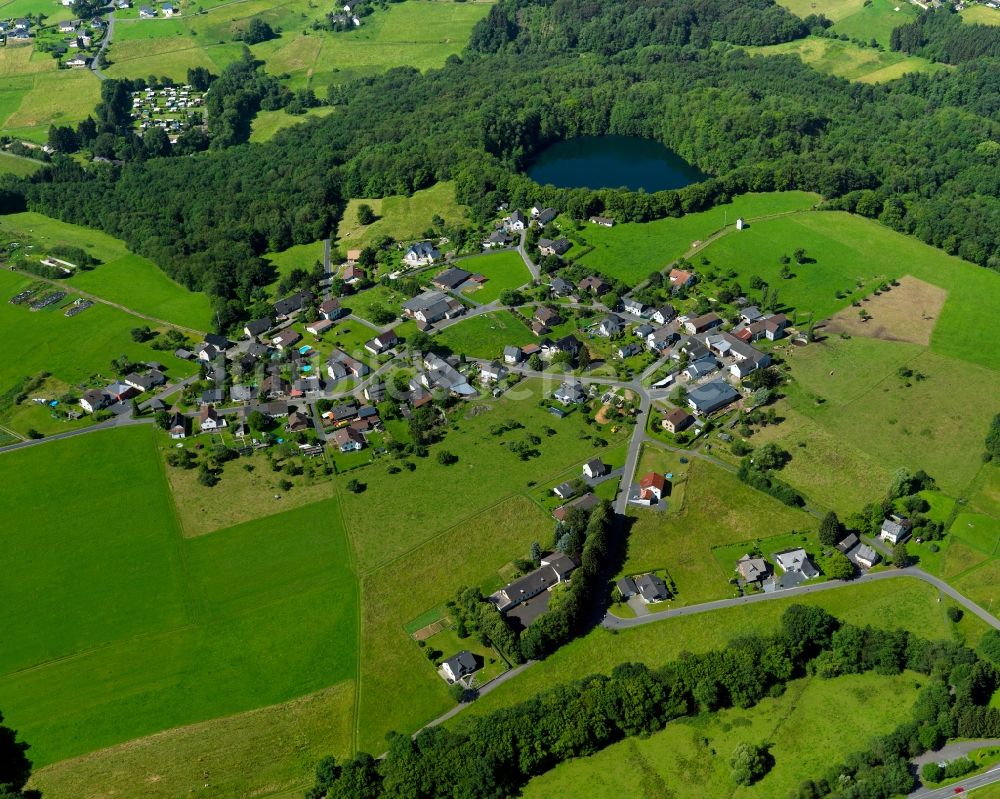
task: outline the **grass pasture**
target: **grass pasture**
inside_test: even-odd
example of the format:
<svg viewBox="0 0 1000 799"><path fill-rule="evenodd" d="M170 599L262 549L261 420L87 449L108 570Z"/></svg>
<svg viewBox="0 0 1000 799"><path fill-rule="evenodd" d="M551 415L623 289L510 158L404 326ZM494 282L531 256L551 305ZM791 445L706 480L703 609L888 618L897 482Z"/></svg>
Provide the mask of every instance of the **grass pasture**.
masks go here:
<svg viewBox="0 0 1000 799"><path fill-rule="evenodd" d="M26 177L31 175L40 169L43 163L29 158L15 155L5 152L0 152L0 174L7 174L19 177Z"/></svg>
<svg viewBox="0 0 1000 799"><path fill-rule="evenodd" d="M453 182L445 181L423 190L415 192L412 196L395 195L383 198L353 199L349 201L339 225L335 241L342 254L351 249L360 249L382 236L389 236L398 241L404 242L423 237L424 232L432 225L432 219L436 214L452 224L464 219L466 209L455 201ZM362 203L371 206L377 217L375 222L364 227L357 222L357 210Z"/></svg>
<svg viewBox="0 0 1000 799"><path fill-rule="evenodd" d="M69 286L78 288L142 314L147 314L174 324L207 331L211 325L211 308L207 295L189 290L172 280L151 261L130 252L122 241L100 231L59 221L34 212L0 216L0 234L12 238L27 236L36 246L35 253L44 254L46 247L62 244L81 248L99 260L101 264L88 271L79 271L65 281ZM143 320L135 319L137 325Z"/></svg>
<svg viewBox="0 0 1000 799"><path fill-rule="evenodd" d="M333 108L329 106L323 106L310 109L303 115L290 115L283 110L273 111L259 111L252 123L252 130L250 141L255 142L266 142L273 138L277 132L286 128L305 123L311 120L324 117L333 112Z"/></svg>
<svg viewBox="0 0 1000 799"><path fill-rule="evenodd" d="M278 285L282 277L287 276L292 270L296 268L311 272L317 262L323 264L324 254L324 245L322 241L317 241L306 244L295 245L283 251L267 254L266 259L274 267L276 274L276 279L270 286L273 297L278 298Z"/></svg>
<svg viewBox="0 0 1000 799"><path fill-rule="evenodd" d="M606 228L589 224L581 228L579 234L591 250L578 259L580 263L609 276L617 277L628 283L635 283L689 251L695 241L706 241L711 235L722 229L727 221L731 226L740 215L750 221L756 218L805 210L812 207L820 198L804 191L741 194L728 204L720 205L706 211L644 223L625 223Z"/></svg>
<svg viewBox="0 0 1000 799"><path fill-rule="evenodd" d="M498 299L504 290L517 288L531 282L531 276L526 267L523 260L516 250L508 250L498 253L491 253L462 260L459 265L470 272L483 274L489 280L479 288L467 291L469 298L481 304L487 304Z"/></svg>
<svg viewBox="0 0 1000 799"><path fill-rule="evenodd" d="M650 796L650 789L661 789L656 795L698 796L707 799L743 799L786 796L804 780L859 749L859 744L878 734L886 734L908 718L919 687L926 682L925 676L911 673L887 677L871 673L826 680L814 677L793 681L781 697L766 699L749 710L730 709L694 719L675 722L649 738L627 739L587 757L568 761L530 782L521 795L528 799L574 794L576 786L587 785L587 796L596 799L616 799L621 796ZM768 741L776 765L763 779L748 788L733 786L727 758L739 743Z"/></svg>
<svg viewBox="0 0 1000 799"><path fill-rule="evenodd" d="M0 660L0 702L8 719L32 742L32 759L40 766L171 728L285 702L354 677L357 597L346 539L333 503L311 506L188 541L180 539L149 428L131 428L52 444L6 455L0 462L7 507L17 510L0 522L0 536L21 567L4 585L1 611L6 641ZM45 502L39 502L38 486L46 485Z"/></svg>
<svg viewBox="0 0 1000 799"><path fill-rule="evenodd" d="M0 92L0 128L5 134L43 143L47 140L48 127L53 123L65 125L77 123L93 112L100 96L100 81L89 69L81 70L57 71L55 62L49 55L38 53L27 61L25 66L28 71L3 80L4 85ZM43 69L43 59L52 65Z"/></svg>
<svg viewBox="0 0 1000 799"><path fill-rule="evenodd" d="M819 71L849 80L867 83L877 83L895 79L907 73L920 72L934 72L946 67L916 56L907 56L901 53L860 46L852 42L822 37L807 37L802 39L776 45L746 48L749 53L763 56L786 55L796 55L806 64Z"/></svg>
<svg viewBox="0 0 1000 799"><path fill-rule="evenodd" d="M448 327L436 336L434 340L456 352L479 358L497 358L502 356L505 345L523 346L536 340L528 328L508 311L504 310L482 314L459 322Z"/></svg>
<svg viewBox="0 0 1000 799"><path fill-rule="evenodd" d="M967 5L960 13L964 21L968 23L996 26L1000 24L1000 10L980 4Z"/></svg>

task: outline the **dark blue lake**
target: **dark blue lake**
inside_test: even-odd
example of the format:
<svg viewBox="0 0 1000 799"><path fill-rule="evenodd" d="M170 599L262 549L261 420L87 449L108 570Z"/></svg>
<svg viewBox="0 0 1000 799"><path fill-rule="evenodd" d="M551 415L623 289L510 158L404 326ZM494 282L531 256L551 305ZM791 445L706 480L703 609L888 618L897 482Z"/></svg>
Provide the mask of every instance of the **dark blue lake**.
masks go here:
<svg viewBox="0 0 1000 799"><path fill-rule="evenodd" d="M648 192L679 188L706 179L707 175L658 142L646 138L610 135L595 137L582 137L554 143L541 152L528 169L528 175L539 184L550 184L560 188L618 188L623 186L633 190L643 189Z"/></svg>

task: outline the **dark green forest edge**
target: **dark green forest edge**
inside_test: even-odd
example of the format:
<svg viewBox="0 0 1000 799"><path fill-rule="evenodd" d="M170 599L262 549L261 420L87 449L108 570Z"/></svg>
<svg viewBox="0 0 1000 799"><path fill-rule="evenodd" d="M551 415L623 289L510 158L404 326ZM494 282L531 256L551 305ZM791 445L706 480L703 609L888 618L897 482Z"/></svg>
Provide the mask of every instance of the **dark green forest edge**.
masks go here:
<svg viewBox="0 0 1000 799"><path fill-rule="evenodd" d="M857 85L820 74L791 57L751 58L736 46L773 44L802 37L829 25L821 16L801 20L768 0L662 0L615 3L608 0L501 0L475 30L464 55L427 74L404 68L334 88L327 99L338 106L336 113L289 130L265 145L244 144L255 111L296 101L248 57L227 69L211 92L210 141L184 140L171 158L162 141L144 142L124 127L122 84L107 80L95 120L55 137L113 154L119 162L82 166L61 155L30 179L7 181L1 203L8 209L23 207L105 230L161 265L175 280L213 296L221 329L245 318L271 275L262 254L328 236L348 197L405 194L448 178L456 181L458 198L481 221L501 202L551 204L579 217L604 212L622 221L645 220L700 210L745 191L801 189L822 193L828 207L852 210L989 268L1000 268L1000 129L1000 70L990 56L1000 50L1000 29L963 24L949 10L929 13L893 36L895 47L959 63L958 68L875 86ZM537 151L557 139L608 132L656 138L714 177L685 189L652 193L542 189L518 172Z"/></svg>
<svg viewBox="0 0 1000 799"><path fill-rule="evenodd" d="M306 799L427 799L443 796L477 799L511 797L530 779L570 758L586 756L627 737L651 735L675 719L729 707L750 708L767 696L781 695L791 679L811 675L828 678L865 672L892 675L908 670L931 676L917 697L910 719L891 732L870 741L842 763L832 764L796 789L788 799L887 799L919 787L908 759L941 745L949 737L980 738L1000 734L1000 711L987 705L1000 680L993 658L1000 654L1000 635L993 630L984 637L978 653L953 642L930 642L902 630L886 631L843 624L822 609L793 605L787 609L774 635L736 638L724 649L697 655L686 654L657 671L638 663L620 664L609 676L595 675L574 683L557 686L524 703L470 721L453 730L433 727L415 737L391 733L388 751L380 761L363 752L341 764L328 757L317 768L317 782ZM761 779L774 763L765 743L740 746L731 756L733 782L746 785Z"/></svg>

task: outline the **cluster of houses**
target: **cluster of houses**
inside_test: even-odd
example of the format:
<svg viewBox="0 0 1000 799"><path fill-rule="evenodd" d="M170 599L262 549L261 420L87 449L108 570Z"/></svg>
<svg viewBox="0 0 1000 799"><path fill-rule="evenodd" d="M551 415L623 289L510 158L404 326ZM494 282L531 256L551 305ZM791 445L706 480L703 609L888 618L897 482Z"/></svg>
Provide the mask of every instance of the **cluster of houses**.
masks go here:
<svg viewBox="0 0 1000 799"><path fill-rule="evenodd" d="M500 221L495 228L482 242L482 248L491 249L510 246L515 240L519 238L521 233L531 227L543 227L551 222L557 217L559 212L555 208L535 206L531 208L528 216L519 210L514 211ZM539 250L542 255L563 255L571 246L570 242L563 238L554 241L549 239L541 238L538 243Z"/></svg>
<svg viewBox="0 0 1000 799"><path fill-rule="evenodd" d="M456 318L464 314L468 308L459 300L439 291L427 291L401 304L402 310L406 316L416 321L418 329L425 330L433 327L435 323Z"/></svg>
<svg viewBox="0 0 1000 799"><path fill-rule="evenodd" d="M176 87L171 86L158 89L148 88L144 90L133 92L131 117L137 128L144 131L151 128L158 127L176 135L191 126L197 110L204 105L204 93L196 91L188 84Z"/></svg>
<svg viewBox="0 0 1000 799"><path fill-rule="evenodd" d="M180 14L180 6L171 2L167 2L159 5L159 7L151 5L141 5L138 12L139 19L151 19L155 18L160 14L167 19Z"/></svg>
<svg viewBox="0 0 1000 799"><path fill-rule="evenodd" d="M166 384L165 368L159 363L144 364L144 370L130 373L120 380L116 381L101 389L92 389L85 392L79 400L80 408L89 413L107 410L116 415L120 415L129 412L131 408L130 400L139 395Z"/></svg>
<svg viewBox="0 0 1000 799"><path fill-rule="evenodd" d="M635 597L640 598L644 604L651 604L668 600L670 594L664 580L654 573L647 573L640 575L623 577L616 581L616 588L622 600L627 601Z"/></svg>
<svg viewBox="0 0 1000 799"><path fill-rule="evenodd" d="M360 27L362 23L361 18L359 13L362 7L363 3L354 0L350 0L338 9L327 14L327 18L330 24L335 28L343 30L353 28Z"/></svg>
<svg viewBox="0 0 1000 799"><path fill-rule="evenodd" d="M773 558L780 573L774 573L769 562L762 557L745 554L736 562L736 569L738 584L743 589L753 588L768 593L795 587L806 581L820 577L820 572L803 548L792 548L774 554Z"/></svg>
<svg viewBox="0 0 1000 799"><path fill-rule="evenodd" d="M103 38L107 29L107 22L98 16L86 21L76 20L65 20L58 23L58 32L65 35L59 50L63 52L76 51L63 61L64 65L71 68L80 68L88 66L93 58L86 52L97 46Z"/></svg>
<svg viewBox="0 0 1000 799"><path fill-rule="evenodd" d="M404 265L411 268L417 268L430 265L441 258L441 253L434 245L427 241L420 241L409 246L404 252L402 259Z"/></svg>
<svg viewBox="0 0 1000 799"><path fill-rule="evenodd" d="M23 41L29 41L32 37L31 20L24 18L8 19L0 20L0 35L4 40Z"/></svg>

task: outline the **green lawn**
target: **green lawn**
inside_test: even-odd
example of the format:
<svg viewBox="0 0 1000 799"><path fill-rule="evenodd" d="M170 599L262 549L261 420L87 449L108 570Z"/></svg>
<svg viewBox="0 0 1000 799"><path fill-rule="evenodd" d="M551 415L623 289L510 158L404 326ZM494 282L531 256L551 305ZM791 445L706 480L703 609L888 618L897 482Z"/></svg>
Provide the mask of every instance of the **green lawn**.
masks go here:
<svg viewBox="0 0 1000 799"><path fill-rule="evenodd" d="M537 340L528 328L508 311L497 311L473 317L450 326L435 336L435 340L455 352L478 358L493 358L502 356L504 347L509 344L520 347Z"/></svg>
<svg viewBox="0 0 1000 799"><path fill-rule="evenodd" d="M322 240L307 244L295 245L283 251L267 254L265 257L275 269L277 277L270 287L273 296L278 299L278 285L282 277L287 276L292 270L296 268L311 272L317 262L323 264L324 252L324 246Z"/></svg>
<svg viewBox="0 0 1000 799"><path fill-rule="evenodd" d="M0 152L0 173L13 175L17 177L26 177L33 174L41 168L42 162L4 152Z"/></svg>
<svg viewBox="0 0 1000 799"><path fill-rule="evenodd" d="M836 24L830 30L837 35L845 34L849 37L867 41L874 39L882 46L888 49L892 30L915 19L919 13L919 9L911 3L896 2L896 0L872 0L871 4L858 3L856 10L835 20Z"/></svg>
<svg viewBox="0 0 1000 799"><path fill-rule="evenodd" d="M342 299L343 305L351 310L357 316L373 321L371 311L374 306L381 306L399 315L401 304L411 298L389 286L377 284L371 288L357 294Z"/></svg>
<svg viewBox="0 0 1000 799"><path fill-rule="evenodd" d="M925 676L911 673L888 677L870 673L826 680L814 677L793 681L779 698L767 698L749 710L729 709L698 718L671 723L666 729L647 738L629 738L585 758L569 760L530 782L521 795L527 799L584 794L595 799L617 799L622 796L697 796L706 799L767 798L789 795L804 780L824 771L858 749L874 735L887 733L909 718L919 687L927 682ZM741 743L759 744L767 741L776 763L766 776L750 788L735 787L730 775L728 756Z"/></svg>
<svg viewBox="0 0 1000 799"><path fill-rule="evenodd" d="M0 325L6 344L6 357L0 360L0 390L6 389L22 378L47 371L71 386L96 383L104 385L115 378L110 366L111 360L125 354L137 361L155 360L164 364L171 380L193 373L193 364L174 358L172 352L155 351L149 343L139 344L132 340L129 331L143 321L110 307L98 303L75 317L67 318L60 309L48 309L33 313L25 306L13 306L6 301L33 282L19 275L4 271L0 275Z"/></svg>
<svg viewBox="0 0 1000 799"><path fill-rule="evenodd" d="M477 289L468 291L468 296L477 303L486 304L498 299L504 290L518 288L531 282L531 276L519 254L514 249L502 252L482 255L460 261L460 266L470 272L482 274L488 278L487 282Z"/></svg>
<svg viewBox="0 0 1000 799"><path fill-rule="evenodd" d="M331 113L334 109L328 105L310 109L304 115L290 115L283 110L273 111L259 111L252 123L252 131L250 139L253 142L266 142L273 138L278 131L314 119L323 117Z"/></svg>
<svg viewBox="0 0 1000 799"><path fill-rule="evenodd" d="M35 53L30 64L31 73L3 80L3 87L0 91L0 129L5 134L45 144L49 126L53 123L64 125L77 123L93 112L100 95L100 81L89 69L77 70L56 70L57 64L48 54ZM45 71L33 68L35 64L42 64L44 59L51 67Z"/></svg>
<svg viewBox="0 0 1000 799"><path fill-rule="evenodd" d="M866 83L876 83L895 79L907 73L938 71L947 67L916 56L909 56L896 52L863 47L851 42L821 37L809 37L777 45L746 48L749 53L760 55L798 55L804 63L819 71L850 80Z"/></svg>
<svg viewBox="0 0 1000 799"><path fill-rule="evenodd" d="M32 212L0 216L0 234L15 239L25 236L36 245L36 252L43 255L47 247L62 244L82 248L100 261L100 265L88 271L80 271L65 282L70 285L131 309L176 324L204 331L211 327L211 306L206 294L190 291L173 281L152 262L128 251L124 243L100 231L66 223Z"/></svg>
<svg viewBox="0 0 1000 799"><path fill-rule="evenodd" d="M0 468L8 513L0 524L0 534L22 566L5 583L1 614L6 636L0 663L0 702L8 719L32 742L32 757L38 766L173 727L290 700L354 677L357 628L355 586L346 540L333 501L193 539L181 540L149 427L96 434L3 456ZM38 486L45 484L45 501L39 501Z"/></svg>
<svg viewBox="0 0 1000 799"><path fill-rule="evenodd" d="M988 7L984 5L977 4L965 7L961 13L963 20L970 23L996 26L1000 24L1000 12L996 9Z"/></svg>
<svg viewBox="0 0 1000 799"><path fill-rule="evenodd" d="M339 225L335 241L342 254L351 249L361 249L378 237L389 236L398 241L407 241L423 237L424 232L431 226L433 218L436 214L452 224L460 222L464 219L467 209L455 201L453 181L445 181L409 196L395 195L383 198L353 199L349 201ZM375 222L364 227L357 222L357 209L362 204L367 204L373 208L377 218ZM391 6L395 9L402 6Z"/></svg>
<svg viewBox="0 0 1000 799"><path fill-rule="evenodd" d="M731 226L740 215L749 220L759 217L808 209L820 199L816 195L803 192L781 192L779 193L747 194L735 198L732 203L717 206L707 211L689 214L678 218L668 218L645 223L619 224L610 229L588 224L581 229L580 234L592 250L578 259L583 264L610 276L617 277L628 283L635 283L643 279L652 271L660 269L687 252L695 241L702 241L721 229L727 220Z"/></svg>
<svg viewBox="0 0 1000 799"><path fill-rule="evenodd" d="M677 598L670 604L685 605L731 596L735 591L728 583L735 565L721 566L713 555L714 547L743 543L749 545L758 540L795 531L807 534L811 540L817 521L804 512L789 507L743 484L733 475L714 465L696 459L689 465L682 501L668 500L668 513L640 508L629 511L635 518L629 537L628 557L623 568L623 574L635 574L666 567L677 586ZM654 468L656 449L651 447L645 452L638 471L639 475Z"/></svg>

